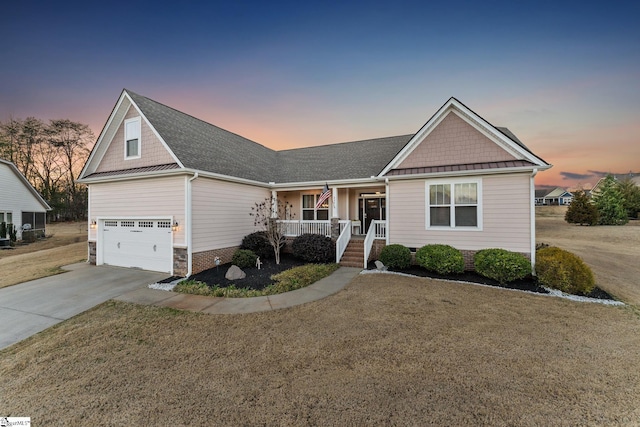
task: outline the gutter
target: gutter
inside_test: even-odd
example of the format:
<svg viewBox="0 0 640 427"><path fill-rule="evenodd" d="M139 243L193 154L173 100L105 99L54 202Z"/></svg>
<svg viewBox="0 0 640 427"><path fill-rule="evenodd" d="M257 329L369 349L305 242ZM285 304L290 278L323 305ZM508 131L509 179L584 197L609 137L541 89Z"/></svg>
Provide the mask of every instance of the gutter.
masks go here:
<svg viewBox="0 0 640 427"><path fill-rule="evenodd" d="M192 263L193 265L192 256L193 256L192 237L192 182L199 177L199 173L196 171L192 177L187 181L186 202L186 207L185 205L186 213L186 225L185 230L187 241L187 260L188 266L187 271L186 278L190 277L192 273Z"/></svg>

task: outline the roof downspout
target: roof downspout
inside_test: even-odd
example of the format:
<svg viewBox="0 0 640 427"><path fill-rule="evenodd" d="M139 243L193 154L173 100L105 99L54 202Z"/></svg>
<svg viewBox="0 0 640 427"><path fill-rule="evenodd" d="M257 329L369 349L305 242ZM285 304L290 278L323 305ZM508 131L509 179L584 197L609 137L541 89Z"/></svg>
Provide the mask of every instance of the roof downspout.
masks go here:
<svg viewBox="0 0 640 427"><path fill-rule="evenodd" d="M387 176L385 179L385 222L386 220L385 229L385 240L386 238L385 244L388 246L390 243L390 229L389 225L390 223L389 219L390 215L390 205L389 201L390 195L389 179Z"/></svg>
<svg viewBox="0 0 640 427"><path fill-rule="evenodd" d="M196 170L193 176L187 182L186 207L186 225L187 249L188 253L187 258L188 268L186 276L187 278L191 276L192 272L192 257L193 255L192 240L192 181L198 178L199 174Z"/></svg>
<svg viewBox="0 0 640 427"><path fill-rule="evenodd" d="M535 255L536 245L536 238L535 215L535 188L534 179L538 172L538 168L534 168L531 175L530 182L530 224L531 228L530 232L531 238L531 255L532 275L535 276L536 275L535 268L535 263L536 259Z"/></svg>

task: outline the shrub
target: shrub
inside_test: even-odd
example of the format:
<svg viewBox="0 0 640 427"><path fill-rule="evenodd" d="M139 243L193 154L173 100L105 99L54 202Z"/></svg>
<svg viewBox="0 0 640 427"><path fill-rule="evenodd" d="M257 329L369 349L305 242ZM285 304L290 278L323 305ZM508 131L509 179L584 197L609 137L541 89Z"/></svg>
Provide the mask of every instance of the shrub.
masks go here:
<svg viewBox="0 0 640 427"><path fill-rule="evenodd" d="M267 237L265 231L258 231L245 236L242 241L240 249L244 249L253 251L255 255L263 259L269 259L274 257L274 250Z"/></svg>
<svg viewBox="0 0 640 427"><path fill-rule="evenodd" d="M501 284L505 284L525 277L531 273L531 262L522 254L501 249L485 249L477 252L474 256L474 266L477 273L485 277L493 279L497 281Z"/></svg>
<svg viewBox="0 0 640 427"><path fill-rule="evenodd" d="M257 255L253 251L245 249L237 249L232 258L232 264L233 264L241 268L245 268L254 267L256 263Z"/></svg>
<svg viewBox="0 0 640 427"><path fill-rule="evenodd" d="M305 287L331 274L338 268L338 264L309 264L293 268L270 277L274 282L269 288L265 289L266 294L276 294L286 292Z"/></svg>
<svg viewBox="0 0 640 427"><path fill-rule="evenodd" d="M6 238L7 236L7 225L5 222L1 222L0 225L0 238Z"/></svg>
<svg viewBox="0 0 640 427"><path fill-rule="evenodd" d="M599 215L598 208L589 200L584 191L580 190L575 192L574 197L570 205L565 214L565 221L569 223L592 226L598 224Z"/></svg>
<svg viewBox="0 0 640 427"><path fill-rule="evenodd" d="M627 213L624 208L624 202L622 194L619 190L614 177L609 174L604 180L599 190L592 195L593 199L599 213L599 225L622 225L628 222Z"/></svg>
<svg viewBox="0 0 640 427"><path fill-rule="evenodd" d="M408 268L411 263L411 253L408 247L398 244L391 244L383 248L380 254L379 259L384 265L390 268L401 269Z"/></svg>
<svg viewBox="0 0 640 427"><path fill-rule="evenodd" d="M442 275L456 273L464 273L464 259L462 253L458 250L448 245L436 244L422 246L416 253L416 262L429 271L435 272Z"/></svg>
<svg viewBox="0 0 640 427"><path fill-rule="evenodd" d="M317 234L302 234L294 239L292 246L293 255L307 262L318 263L328 263L335 262L335 245L331 238Z"/></svg>
<svg viewBox="0 0 640 427"><path fill-rule="evenodd" d="M8 223L8 231L11 243L15 243L17 239L17 230L15 226L14 225L10 223L9 225Z"/></svg>
<svg viewBox="0 0 640 427"><path fill-rule="evenodd" d="M211 294L209 286L205 283L200 281L192 280L184 280L179 283L175 286L173 290L174 292L185 293L189 294L210 296Z"/></svg>
<svg viewBox="0 0 640 427"><path fill-rule="evenodd" d="M547 247L536 252L536 272L540 283L545 286L563 291L572 294L588 295L595 286L595 280L591 270L579 257L572 253L555 247Z"/></svg>

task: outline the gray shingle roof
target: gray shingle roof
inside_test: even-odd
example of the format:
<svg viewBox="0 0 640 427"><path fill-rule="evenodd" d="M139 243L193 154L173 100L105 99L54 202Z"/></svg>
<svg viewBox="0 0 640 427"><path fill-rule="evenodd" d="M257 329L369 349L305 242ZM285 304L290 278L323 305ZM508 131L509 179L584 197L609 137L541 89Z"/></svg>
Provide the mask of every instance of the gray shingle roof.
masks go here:
<svg viewBox="0 0 640 427"><path fill-rule="evenodd" d="M297 182L331 180L367 178L379 174L391 159L403 148L413 135L403 135L390 137L319 146L279 151L278 157L280 167L278 171L277 182Z"/></svg>
<svg viewBox="0 0 640 427"><path fill-rule="evenodd" d="M291 183L367 178L378 175L412 138L412 134L279 151L275 151L255 142L135 93L126 89L128 94L180 161L186 168L204 171L262 182ZM506 128L495 128L525 149L531 152L517 137Z"/></svg>
<svg viewBox="0 0 640 427"><path fill-rule="evenodd" d="M127 90L128 94L178 158L186 168L212 172L224 175L264 182L269 182L276 159L276 152L248 139L210 124L145 97Z"/></svg>

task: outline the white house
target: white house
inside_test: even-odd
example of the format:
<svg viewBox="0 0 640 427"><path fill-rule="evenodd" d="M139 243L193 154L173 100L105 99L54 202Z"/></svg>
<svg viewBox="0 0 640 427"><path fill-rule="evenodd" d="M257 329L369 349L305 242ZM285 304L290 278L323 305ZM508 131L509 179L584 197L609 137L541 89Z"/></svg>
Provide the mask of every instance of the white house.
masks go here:
<svg viewBox="0 0 640 427"><path fill-rule="evenodd" d="M12 162L0 159L0 221L15 226L18 239L21 239L22 231L22 227L40 230L44 233L46 222L46 211L51 209L47 203L20 172Z"/></svg>

